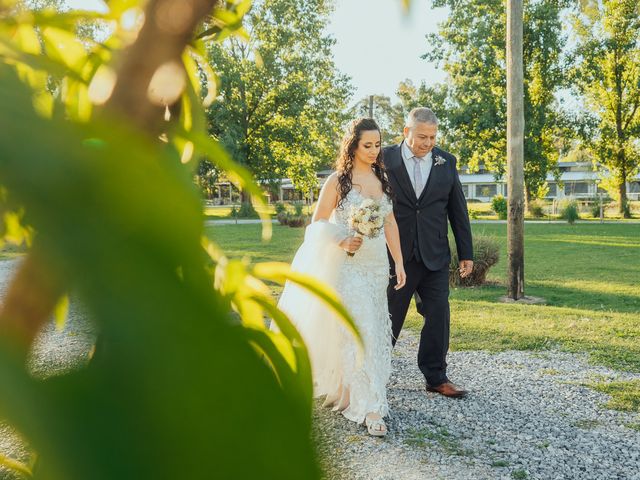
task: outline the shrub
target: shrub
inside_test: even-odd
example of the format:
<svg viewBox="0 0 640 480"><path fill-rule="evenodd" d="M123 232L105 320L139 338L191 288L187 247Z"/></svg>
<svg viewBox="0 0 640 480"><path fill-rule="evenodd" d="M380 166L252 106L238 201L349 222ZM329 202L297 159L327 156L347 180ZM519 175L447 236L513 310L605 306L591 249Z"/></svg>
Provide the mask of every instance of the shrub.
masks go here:
<svg viewBox="0 0 640 480"><path fill-rule="evenodd" d="M287 214L286 224L290 227L298 228L300 227L304 227L310 223L310 217L306 215Z"/></svg>
<svg viewBox="0 0 640 480"><path fill-rule="evenodd" d="M560 203L560 218L568 221L568 223L573 224L575 220L579 219L578 205L575 200L566 200Z"/></svg>
<svg viewBox="0 0 640 480"><path fill-rule="evenodd" d="M228 216L230 218L258 218L259 216L253 206L250 202L246 202L241 204L239 208L237 208L234 206Z"/></svg>
<svg viewBox="0 0 640 480"><path fill-rule="evenodd" d="M296 216L300 216L303 215L303 208L304 206L302 202L296 202L294 205L294 211Z"/></svg>
<svg viewBox="0 0 640 480"><path fill-rule="evenodd" d="M595 218L599 218L600 216L600 203L601 202L597 201L592 204L590 211L591 215ZM606 205L604 203L603 205L603 209L606 209Z"/></svg>
<svg viewBox="0 0 640 480"><path fill-rule="evenodd" d="M493 211L497 214L499 219L507 219L507 215L508 207L507 201L503 195L497 195L492 198L491 204Z"/></svg>
<svg viewBox="0 0 640 480"><path fill-rule="evenodd" d="M277 213L276 217L280 225L286 225L288 224L289 214L285 211Z"/></svg>
<svg viewBox="0 0 640 480"><path fill-rule="evenodd" d="M276 202L274 206L276 215L280 214L281 213L285 213L286 211L286 205L282 202Z"/></svg>
<svg viewBox="0 0 640 480"><path fill-rule="evenodd" d="M240 207L238 211L238 217L243 218L257 218L259 217L256 211L253 206L250 202L243 202Z"/></svg>
<svg viewBox="0 0 640 480"><path fill-rule="evenodd" d="M473 219L477 219L479 216L480 211L473 208L468 207L468 213L470 218Z"/></svg>
<svg viewBox="0 0 640 480"><path fill-rule="evenodd" d="M545 213L544 210L544 203L541 199L536 199L531 201L528 207L530 213L533 217L538 218L544 217Z"/></svg>
<svg viewBox="0 0 640 480"><path fill-rule="evenodd" d="M459 272L459 261L455 245L450 245L452 254L449 272L449 282L452 287L463 286L461 287L479 286L485 283L487 274L490 268L499 262L499 246L497 242L493 237L485 236L476 236L474 239L474 267L470 276L464 279L461 278Z"/></svg>

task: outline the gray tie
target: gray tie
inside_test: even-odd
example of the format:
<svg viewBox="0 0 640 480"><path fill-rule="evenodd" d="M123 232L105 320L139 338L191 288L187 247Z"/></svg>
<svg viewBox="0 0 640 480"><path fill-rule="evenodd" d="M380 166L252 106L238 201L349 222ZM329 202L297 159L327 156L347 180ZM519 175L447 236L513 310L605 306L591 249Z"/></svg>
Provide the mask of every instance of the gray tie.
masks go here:
<svg viewBox="0 0 640 480"><path fill-rule="evenodd" d="M414 186L416 194L419 197L424 187L424 183L423 181L421 168L420 162L424 159L417 157L413 156L414 164Z"/></svg>

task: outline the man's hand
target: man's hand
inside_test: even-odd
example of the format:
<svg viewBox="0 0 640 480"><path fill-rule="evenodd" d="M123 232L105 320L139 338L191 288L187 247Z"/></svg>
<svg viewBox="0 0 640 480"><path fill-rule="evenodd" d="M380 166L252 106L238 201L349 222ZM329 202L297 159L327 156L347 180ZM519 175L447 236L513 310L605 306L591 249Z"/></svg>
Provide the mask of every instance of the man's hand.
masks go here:
<svg viewBox="0 0 640 480"><path fill-rule="evenodd" d="M461 278L465 278L469 276L472 272L473 268L473 261L471 260L461 260L459 263L459 268L460 276Z"/></svg>

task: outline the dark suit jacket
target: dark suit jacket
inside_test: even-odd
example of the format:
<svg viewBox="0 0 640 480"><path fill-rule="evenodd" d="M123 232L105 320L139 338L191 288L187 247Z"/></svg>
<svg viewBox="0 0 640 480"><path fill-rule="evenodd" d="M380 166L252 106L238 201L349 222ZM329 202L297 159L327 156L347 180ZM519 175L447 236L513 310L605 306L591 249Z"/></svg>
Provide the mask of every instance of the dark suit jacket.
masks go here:
<svg viewBox="0 0 640 480"><path fill-rule="evenodd" d="M444 163L438 165L434 162L426 185L419 198L417 198L402 157L400 144L383 148L383 156L388 178L394 194L394 213L399 229L402 254L405 262L414 256L414 247L419 249L420 256L427 269L434 271L444 269L450 262L447 221L448 217L454 235L459 260L473 260L472 237L466 202L456 168L456 158L451 154L435 147L432 152L432 162L437 157L444 159Z"/></svg>

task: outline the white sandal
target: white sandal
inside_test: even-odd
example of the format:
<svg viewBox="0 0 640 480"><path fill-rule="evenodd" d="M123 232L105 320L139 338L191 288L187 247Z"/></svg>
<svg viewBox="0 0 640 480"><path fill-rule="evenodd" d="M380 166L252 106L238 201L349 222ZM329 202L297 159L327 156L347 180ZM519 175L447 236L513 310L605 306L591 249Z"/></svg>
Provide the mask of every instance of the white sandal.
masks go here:
<svg viewBox="0 0 640 480"><path fill-rule="evenodd" d="M386 436L387 432L387 427L384 421L380 416L376 414L376 418L371 418L367 415L365 418L365 424L367 428L369 435L378 437L382 437Z"/></svg>

